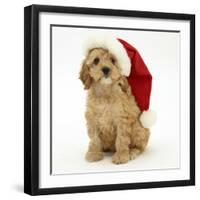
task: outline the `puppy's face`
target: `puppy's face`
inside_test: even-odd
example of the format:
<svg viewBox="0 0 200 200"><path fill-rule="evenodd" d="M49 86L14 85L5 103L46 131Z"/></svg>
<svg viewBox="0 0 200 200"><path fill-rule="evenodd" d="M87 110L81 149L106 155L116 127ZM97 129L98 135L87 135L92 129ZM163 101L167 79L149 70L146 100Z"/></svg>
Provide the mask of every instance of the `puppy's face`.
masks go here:
<svg viewBox="0 0 200 200"><path fill-rule="evenodd" d="M106 50L101 48L95 48L90 51L87 56L83 63L82 68L80 74L80 78L85 86L85 89L89 89L91 85L91 84L96 83L107 85L109 85L113 83L118 80L121 76L120 69L117 62L117 58Z"/></svg>

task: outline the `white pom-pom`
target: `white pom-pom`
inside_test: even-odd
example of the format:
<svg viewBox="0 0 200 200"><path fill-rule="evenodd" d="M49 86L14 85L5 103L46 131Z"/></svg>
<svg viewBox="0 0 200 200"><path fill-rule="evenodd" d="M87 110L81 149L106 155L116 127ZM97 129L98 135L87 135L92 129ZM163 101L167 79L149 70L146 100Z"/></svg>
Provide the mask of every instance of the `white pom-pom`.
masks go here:
<svg viewBox="0 0 200 200"><path fill-rule="evenodd" d="M147 110L149 111L143 111L140 117L140 121L143 127L145 128L149 128L153 126L155 124L157 116L156 117L156 112L151 110Z"/></svg>

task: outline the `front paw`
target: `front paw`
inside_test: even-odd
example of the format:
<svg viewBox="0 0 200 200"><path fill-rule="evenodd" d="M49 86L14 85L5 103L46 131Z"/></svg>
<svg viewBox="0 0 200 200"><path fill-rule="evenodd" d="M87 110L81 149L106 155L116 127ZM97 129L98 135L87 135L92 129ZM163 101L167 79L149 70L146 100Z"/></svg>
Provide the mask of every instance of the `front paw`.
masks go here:
<svg viewBox="0 0 200 200"><path fill-rule="evenodd" d="M116 164L120 164L127 163L129 160L129 152L123 152L119 153L117 152L113 155L112 160L112 162Z"/></svg>
<svg viewBox="0 0 200 200"><path fill-rule="evenodd" d="M103 159L103 152L92 152L88 151L86 154L86 157L85 157L87 161L91 162L98 161Z"/></svg>

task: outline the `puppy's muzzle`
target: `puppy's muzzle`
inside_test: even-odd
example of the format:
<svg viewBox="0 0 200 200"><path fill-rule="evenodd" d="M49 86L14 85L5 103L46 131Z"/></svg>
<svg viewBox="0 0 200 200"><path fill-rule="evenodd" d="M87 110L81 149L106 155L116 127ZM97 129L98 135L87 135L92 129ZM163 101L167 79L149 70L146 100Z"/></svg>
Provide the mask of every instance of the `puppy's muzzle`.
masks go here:
<svg viewBox="0 0 200 200"><path fill-rule="evenodd" d="M109 76L108 75L110 71L110 68L106 66L105 65L102 69L102 71L105 76Z"/></svg>

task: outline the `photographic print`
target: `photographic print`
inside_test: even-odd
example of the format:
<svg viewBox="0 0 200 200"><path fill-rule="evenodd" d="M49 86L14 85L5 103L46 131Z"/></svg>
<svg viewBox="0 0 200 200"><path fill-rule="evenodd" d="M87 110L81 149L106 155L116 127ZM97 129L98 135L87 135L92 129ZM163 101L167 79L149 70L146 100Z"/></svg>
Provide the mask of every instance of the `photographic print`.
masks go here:
<svg viewBox="0 0 200 200"><path fill-rule="evenodd" d="M184 14L155 13L136 11L130 11L34 5L25 8L25 150L24 154L25 164L25 192L32 195L125 189L187 185L194 184L194 84L194 15Z"/></svg>

